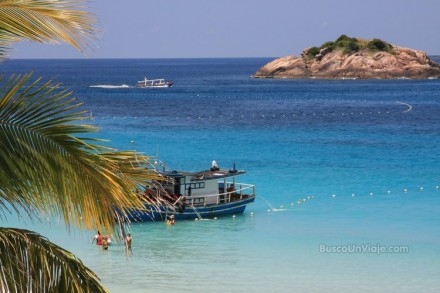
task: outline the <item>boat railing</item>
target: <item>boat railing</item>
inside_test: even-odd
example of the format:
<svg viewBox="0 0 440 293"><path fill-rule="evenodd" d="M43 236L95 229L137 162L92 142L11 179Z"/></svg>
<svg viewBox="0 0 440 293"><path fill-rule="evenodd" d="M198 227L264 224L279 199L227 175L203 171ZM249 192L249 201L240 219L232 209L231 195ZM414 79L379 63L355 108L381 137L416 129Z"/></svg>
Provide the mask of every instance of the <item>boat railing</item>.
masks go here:
<svg viewBox="0 0 440 293"><path fill-rule="evenodd" d="M238 187L235 191L225 192L207 195L199 195L187 196L185 197L187 206L205 206L210 203L217 203L215 204L227 203L243 199L243 198L255 196L256 192L255 189L255 185L243 183L236 183L233 185ZM233 182L227 182L227 185L231 185ZM212 199L215 198L215 200Z"/></svg>

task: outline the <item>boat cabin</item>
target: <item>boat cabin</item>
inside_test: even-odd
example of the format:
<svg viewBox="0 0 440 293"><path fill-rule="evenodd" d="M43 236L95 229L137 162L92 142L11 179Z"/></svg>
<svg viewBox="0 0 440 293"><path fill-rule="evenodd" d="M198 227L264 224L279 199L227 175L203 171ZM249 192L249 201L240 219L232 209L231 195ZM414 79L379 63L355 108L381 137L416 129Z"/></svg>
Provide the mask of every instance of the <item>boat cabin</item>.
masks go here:
<svg viewBox="0 0 440 293"><path fill-rule="evenodd" d="M171 200L173 199L177 202L181 200L185 200L186 205L193 206L204 206L231 202L235 200L241 199L255 194L254 186L249 184L237 183L235 177L246 173L244 171L234 170L221 170L217 168L212 168L208 170L195 173L191 172L169 171L161 173L165 178L170 179L160 183Z"/></svg>

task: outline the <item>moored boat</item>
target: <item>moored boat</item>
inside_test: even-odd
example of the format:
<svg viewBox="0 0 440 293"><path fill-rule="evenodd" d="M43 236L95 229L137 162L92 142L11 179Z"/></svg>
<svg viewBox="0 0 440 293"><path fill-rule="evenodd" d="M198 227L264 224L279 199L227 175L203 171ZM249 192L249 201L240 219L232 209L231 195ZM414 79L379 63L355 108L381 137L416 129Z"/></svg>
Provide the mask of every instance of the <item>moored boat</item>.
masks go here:
<svg viewBox="0 0 440 293"><path fill-rule="evenodd" d="M175 220L188 219L196 219L213 218L219 216L243 213L247 205L254 202L256 195L255 186L251 184L241 183L236 182L236 177L246 173L242 170L227 170L219 169L214 161L211 169L199 172L171 171L164 171L160 172L164 179L157 184L149 187L142 191L142 196L147 197L149 202L154 201L163 203L156 205L146 204L146 210L131 210L127 216L130 221L163 221L168 219L172 215Z"/></svg>
<svg viewBox="0 0 440 293"><path fill-rule="evenodd" d="M144 80L140 81L137 82L136 87L141 88L165 88L173 86L174 83L170 81L166 81L165 79L149 79L146 77L144 77Z"/></svg>

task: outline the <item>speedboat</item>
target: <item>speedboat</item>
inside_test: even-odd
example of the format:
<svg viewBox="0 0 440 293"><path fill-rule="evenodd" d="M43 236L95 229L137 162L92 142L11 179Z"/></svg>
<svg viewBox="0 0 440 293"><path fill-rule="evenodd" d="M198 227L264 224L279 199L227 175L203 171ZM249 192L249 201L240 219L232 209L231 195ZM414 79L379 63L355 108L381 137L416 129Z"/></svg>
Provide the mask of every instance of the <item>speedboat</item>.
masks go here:
<svg viewBox="0 0 440 293"><path fill-rule="evenodd" d="M126 216L130 222L143 221L163 221L171 218L175 220L188 219L200 219L213 218L219 216L243 213L247 205L254 202L256 195L255 186L251 184L241 183L236 182L236 177L245 174L245 171L235 169L235 164L233 170L219 169L214 160L212 166L209 170L197 172L177 171L160 171L162 179L157 182L153 182L142 191L138 191L138 195L145 198L145 210L131 210ZM153 201L160 204L151 204Z"/></svg>
<svg viewBox="0 0 440 293"><path fill-rule="evenodd" d="M136 87L141 88L164 88L171 87L174 83L170 81L165 81L165 79L149 79L146 77L145 76L144 80L140 81L137 82Z"/></svg>

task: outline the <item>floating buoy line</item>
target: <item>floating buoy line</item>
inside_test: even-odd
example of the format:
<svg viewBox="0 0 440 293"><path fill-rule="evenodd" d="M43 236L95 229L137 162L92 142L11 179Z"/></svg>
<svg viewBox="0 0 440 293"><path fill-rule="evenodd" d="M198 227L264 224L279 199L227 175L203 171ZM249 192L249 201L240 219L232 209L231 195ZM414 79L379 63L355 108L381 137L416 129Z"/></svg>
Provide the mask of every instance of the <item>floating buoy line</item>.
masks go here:
<svg viewBox="0 0 440 293"><path fill-rule="evenodd" d="M298 198L295 200L291 201L287 204L281 205L277 208L275 207L263 197L259 197L270 207L267 211L269 213L291 210L295 207L301 206L305 204L311 200L316 198L318 196L312 195L307 196ZM351 198L362 197L373 197L377 195L389 196L393 193L389 190L385 192L377 193L371 192L367 194L363 194L351 193ZM426 190L424 186L420 186L420 187L412 189L404 188L396 192L402 192L406 194L412 192L425 192ZM339 196L334 193L322 196L325 198L330 198L336 200ZM429 189L429 190L440 193L440 185L435 185L435 186ZM217 216L213 218L195 218L194 221L205 220L217 220ZM51 220L48 214L41 213L40 217L45 218L49 223ZM254 212L247 213L252 217L254 216ZM236 214L232 214L232 219L236 219ZM349 196L345 194L339 197L347 197ZM60 222L60 219L57 220ZM318 198L322 198L321 196Z"/></svg>
<svg viewBox="0 0 440 293"><path fill-rule="evenodd" d="M349 197L355 198L358 197L370 197L383 196L385 197L390 196L394 193L404 193L404 194L420 192L432 191L440 193L440 185L436 185L427 189L423 185L416 188L411 189L407 188L403 188L397 191L393 192L390 190L383 192L377 193L373 192L365 193L351 193L351 195L347 194L343 194L340 196L334 193L326 194L328 195L319 196L319 198L328 198L336 200L340 197L346 198ZM272 204L268 203L266 199L264 199L270 208L266 211L270 213L273 212L286 211L288 207L292 208L296 206L297 207L304 204L309 201L317 197L317 196L313 195L309 195L305 197L296 198L298 199L292 201L288 204L281 205L277 208L273 207ZM250 214L253 216L253 213Z"/></svg>
<svg viewBox="0 0 440 293"><path fill-rule="evenodd" d="M92 121L101 120L145 120L161 118L180 120L207 120L205 121L213 120L217 121L220 119L233 119L237 121L247 121L247 119L266 119L264 120L283 119L300 120L307 117L323 117L329 120L333 117L339 119L341 117L346 118L376 116L383 116L402 115L402 112L382 111L371 111L367 112L344 112L336 113L332 112L324 113L326 112L320 113L314 112L310 113L300 112L284 114L253 114L247 115L243 114L217 115L209 115L205 116L201 115L194 115L164 116L144 115L146 116L92 116L83 118L82 120L94 120Z"/></svg>
<svg viewBox="0 0 440 293"><path fill-rule="evenodd" d="M254 113L250 114L238 113L224 114L226 113L204 115L191 113L192 114L182 114L173 116L166 113L162 113L157 115L114 116L109 116L105 115L101 116L92 115L91 109L89 117L84 117L84 119L97 120L116 120L120 119L124 120L149 119L163 118L174 119L191 119L204 120L229 118L236 119L241 119L245 120L250 118L271 119L298 119L302 117L357 117L380 116L401 115L410 112L414 107L406 102L396 101L395 104L406 106L406 109L392 105L387 104L382 111L375 110L373 111L361 111L353 109L355 108L364 108L372 101L367 101L335 99L312 99L308 100L294 99L289 101L298 103L295 105L289 105L293 108L297 108L302 105L306 105L309 109L315 106L310 102L320 103L320 106L325 106L333 108L350 108L346 111L333 111L335 110L322 111L300 110L282 113L280 110L275 113ZM210 96L202 97L197 94L197 98L223 98L227 100L236 99L236 97L228 97ZM256 98L256 100L266 100L264 101L279 100L265 97ZM147 96L160 96L157 94L150 94ZM378 107L376 104L369 107Z"/></svg>

